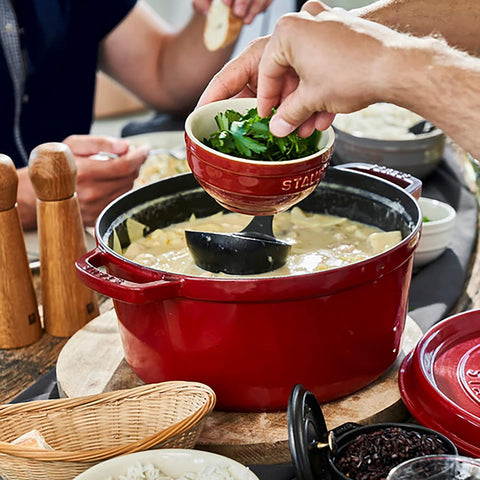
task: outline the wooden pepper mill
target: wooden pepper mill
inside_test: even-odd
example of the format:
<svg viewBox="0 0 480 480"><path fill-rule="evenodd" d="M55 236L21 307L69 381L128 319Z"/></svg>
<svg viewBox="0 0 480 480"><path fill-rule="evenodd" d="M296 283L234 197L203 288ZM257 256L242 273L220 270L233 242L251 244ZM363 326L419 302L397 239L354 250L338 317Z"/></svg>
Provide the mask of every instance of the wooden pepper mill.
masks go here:
<svg viewBox="0 0 480 480"><path fill-rule="evenodd" d="M41 278L43 314L46 332L54 336L69 337L99 314L97 294L82 283L76 273L75 260L87 252L85 234L76 192L76 165L72 154L68 146L62 143L45 143L37 147L31 152L29 162L29 175L37 196L37 221L40 251L40 272Z"/></svg>
<svg viewBox="0 0 480 480"><path fill-rule="evenodd" d="M14 164L10 157L0 154L0 275L0 348L16 348L32 344L42 336L43 332L38 311L38 307L22 229L16 205L17 199L18 177Z"/></svg>

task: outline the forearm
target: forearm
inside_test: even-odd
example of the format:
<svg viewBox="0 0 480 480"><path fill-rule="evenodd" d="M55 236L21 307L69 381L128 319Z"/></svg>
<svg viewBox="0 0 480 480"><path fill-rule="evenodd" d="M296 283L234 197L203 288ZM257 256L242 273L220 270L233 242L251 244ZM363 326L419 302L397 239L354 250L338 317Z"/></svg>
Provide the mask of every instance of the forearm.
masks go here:
<svg viewBox="0 0 480 480"><path fill-rule="evenodd" d="M195 13L185 29L168 37L158 69L160 76L159 82L165 95L161 98L152 99L152 102L158 102L169 110L180 111L189 111L194 107L203 91L211 79L223 66L229 59L232 53L234 45L212 52L206 49L203 40L203 32L206 18L200 13Z"/></svg>
<svg viewBox="0 0 480 480"><path fill-rule="evenodd" d="M413 111L429 120L475 157L480 158L480 143L478 139L478 126L480 122L480 59L468 55L448 47L444 42L433 39L422 39L416 48L399 50L392 54L386 61L385 69L387 73L382 94L382 100L400 105Z"/></svg>
<svg viewBox="0 0 480 480"><path fill-rule="evenodd" d="M233 46L214 52L206 51L203 40L203 33L205 18L203 14L195 12L186 27L178 31L174 31L146 4L140 1L127 17L104 41L101 49L100 64L104 71L130 90L146 103L159 111L175 113L183 113L193 109L201 94L211 78L230 57Z"/></svg>
<svg viewBox="0 0 480 480"><path fill-rule="evenodd" d="M480 2L476 0L420 0L380 0L364 7L351 11L362 17L382 24L400 31L410 33L417 36L425 36L433 34L441 34L449 44L472 53L480 54Z"/></svg>

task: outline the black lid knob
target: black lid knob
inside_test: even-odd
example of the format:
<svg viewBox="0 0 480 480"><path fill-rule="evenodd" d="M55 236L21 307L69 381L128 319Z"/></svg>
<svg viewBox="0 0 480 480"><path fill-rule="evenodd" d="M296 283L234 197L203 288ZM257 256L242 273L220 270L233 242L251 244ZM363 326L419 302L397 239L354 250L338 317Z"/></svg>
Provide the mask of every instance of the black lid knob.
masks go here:
<svg viewBox="0 0 480 480"><path fill-rule="evenodd" d="M288 403L287 416L289 446L293 462L295 466L297 480L308 480L331 479L331 474L329 464L330 451L334 448L333 437L329 432L320 406L314 394L306 389L303 385L297 384L292 389Z"/></svg>

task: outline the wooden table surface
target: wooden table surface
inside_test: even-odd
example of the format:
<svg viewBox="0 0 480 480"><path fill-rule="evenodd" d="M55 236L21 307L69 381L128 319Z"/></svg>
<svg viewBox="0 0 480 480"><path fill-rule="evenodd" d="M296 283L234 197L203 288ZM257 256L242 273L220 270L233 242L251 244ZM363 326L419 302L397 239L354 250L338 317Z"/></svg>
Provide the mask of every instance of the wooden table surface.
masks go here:
<svg viewBox="0 0 480 480"><path fill-rule="evenodd" d="M4 350L0 349L0 403L7 403L37 381L40 376L51 370L55 365L60 351L69 338L57 338L44 333L41 339L32 345L18 349ZM476 244L469 269L464 290L457 303L449 314L453 314L462 311L480 307L480 253L478 239ZM465 177L470 188L474 192L478 192L475 173L470 163L467 163L465 154L458 147L453 146L456 150L458 160L464 171ZM104 297L99 297L100 314L112 308L112 301ZM34 283L38 298L41 305L41 291L38 271L33 273Z"/></svg>

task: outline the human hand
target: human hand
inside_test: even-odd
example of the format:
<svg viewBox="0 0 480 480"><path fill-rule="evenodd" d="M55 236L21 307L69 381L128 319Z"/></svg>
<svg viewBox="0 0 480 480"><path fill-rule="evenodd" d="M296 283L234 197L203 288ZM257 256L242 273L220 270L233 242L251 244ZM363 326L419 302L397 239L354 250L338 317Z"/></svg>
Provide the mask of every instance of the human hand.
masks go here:
<svg viewBox="0 0 480 480"><path fill-rule="evenodd" d="M257 14L266 10L273 0L222 0L226 5L230 6L234 15L242 19L244 24L249 24L253 21ZM212 0L193 0L194 8L206 15L209 9Z"/></svg>
<svg viewBox="0 0 480 480"><path fill-rule="evenodd" d="M385 60L393 50L388 45L396 46L403 36L381 25L363 20L341 9L330 9L319 2L307 2L305 12L284 15L278 22L260 60L257 91L259 115L266 116L273 108L279 106L270 124L270 131L277 136L285 136L297 128L300 135L307 136L315 129L324 130L333 121L335 113L347 113L358 110L380 100L381 91L385 83ZM310 14L307 10L314 11L315 15Z"/></svg>
<svg viewBox="0 0 480 480"><path fill-rule="evenodd" d="M148 156L148 148L132 148L127 140L103 136L83 135L73 135L68 137L63 141L71 150L75 158L77 170L77 195L84 225L89 226L93 225L102 209L120 195L130 190L134 181L137 177L141 166ZM109 152L119 156L108 160L95 160L89 157L100 152Z"/></svg>
<svg viewBox="0 0 480 480"><path fill-rule="evenodd" d="M274 0L224 0L224 3L229 6L230 6L234 15L243 19L244 24L249 24L253 21L257 14L262 12L266 10L272 2Z"/></svg>
<svg viewBox="0 0 480 480"><path fill-rule="evenodd" d="M329 7L325 4L319 0L308 0L308 1L304 3L301 9L302 12L306 12L314 16L324 11L329 9Z"/></svg>

